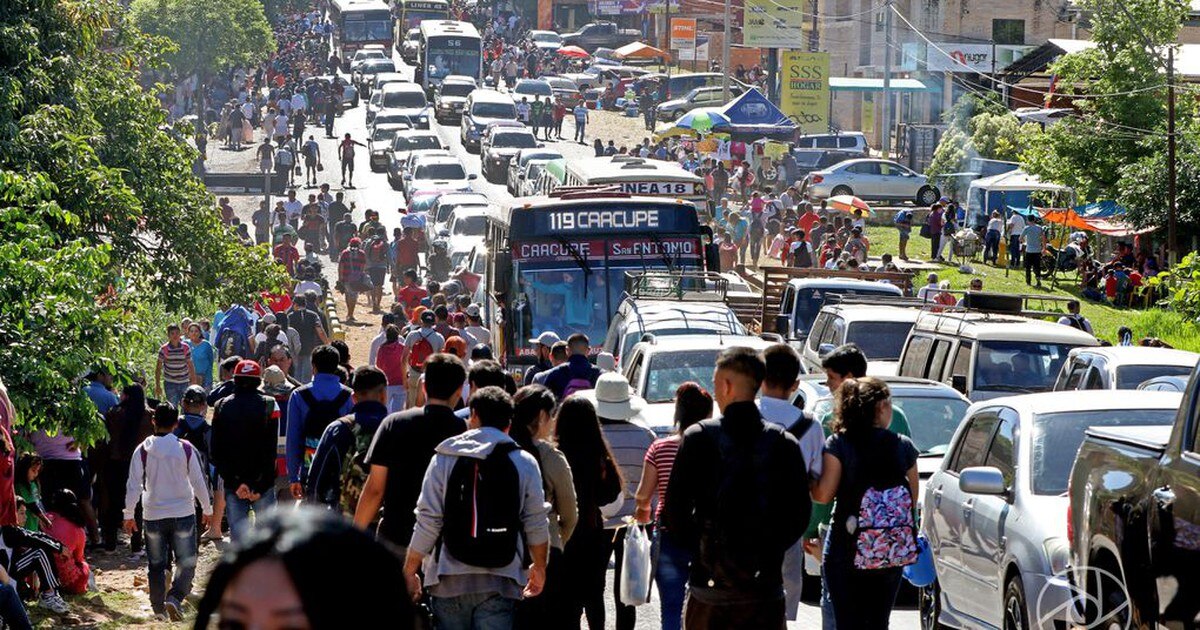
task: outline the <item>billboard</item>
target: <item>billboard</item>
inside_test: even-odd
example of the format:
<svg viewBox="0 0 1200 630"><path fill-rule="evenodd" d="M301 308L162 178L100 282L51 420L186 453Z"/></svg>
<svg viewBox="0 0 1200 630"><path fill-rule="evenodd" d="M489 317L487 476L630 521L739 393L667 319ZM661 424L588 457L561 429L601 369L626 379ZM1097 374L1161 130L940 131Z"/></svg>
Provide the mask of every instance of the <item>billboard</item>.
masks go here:
<svg viewBox="0 0 1200 630"><path fill-rule="evenodd" d="M1034 48L1030 46L1006 45L995 45L995 63L992 59L993 45L988 43L970 44L947 42L940 42L930 45L923 42L903 43L901 71L910 71L948 72L989 74L1002 71Z"/></svg>
<svg viewBox="0 0 1200 630"><path fill-rule="evenodd" d="M694 49L680 49L678 59L682 61L704 62L709 60L709 47L710 39L708 35L697 33L695 43Z"/></svg>
<svg viewBox="0 0 1200 630"><path fill-rule="evenodd" d="M588 0L589 11L592 15L603 16L630 15L639 15L649 13L665 13L666 0ZM680 10L679 0L670 0L671 11L676 12Z"/></svg>
<svg viewBox="0 0 1200 630"><path fill-rule="evenodd" d="M695 47L696 41L696 20L693 18L671 18L670 27L670 48L681 52L690 51Z"/></svg>
<svg viewBox="0 0 1200 630"><path fill-rule="evenodd" d="M816 52L781 51L780 55L781 73L781 110L795 121L801 133L823 133L829 130L830 89L829 84L829 53Z"/></svg>
<svg viewBox="0 0 1200 630"><path fill-rule="evenodd" d="M803 30L806 25L805 9L811 5L810 0L744 0L743 21L743 44L748 47L794 49L807 48L807 38Z"/></svg>

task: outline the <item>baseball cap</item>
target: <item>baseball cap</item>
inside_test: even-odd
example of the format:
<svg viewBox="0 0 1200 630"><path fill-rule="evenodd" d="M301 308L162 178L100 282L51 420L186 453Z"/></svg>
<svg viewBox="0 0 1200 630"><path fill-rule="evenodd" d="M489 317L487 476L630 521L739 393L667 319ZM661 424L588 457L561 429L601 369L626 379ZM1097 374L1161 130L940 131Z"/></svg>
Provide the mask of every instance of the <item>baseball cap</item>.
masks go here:
<svg viewBox="0 0 1200 630"><path fill-rule="evenodd" d="M190 385L185 391L182 398L183 402L190 403L196 403L205 401L207 397L204 388L198 385Z"/></svg>
<svg viewBox="0 0 1200 630"><path fill-rule="evenodd" d="M479 304L473 303L466 307L465 311L466 315L474 318L479 316L481 310Z"/></svg>
<svg viewBox="0 0 1200 630"><path fill-rule="evenodd" d="M549 347L561 340L559 336L554 331L547 331L540 334L537 338L529 339L529 343L541 345Z"/></svg>
<svg viewBox="0 0 1200 630"><path fill-rule="evenodd" d="M261 378L262 374L262 370L260 366L256 361L250 360L241 360L236 366L233 373L233 377L242 377Z"/></svg>
<svg viewBox="0 0 1200 630"><path fill-rule="evenodd" d="M349 240L348 245L351 246L360 246L361 244L361 239L357 237L354 237Z"/></svg>

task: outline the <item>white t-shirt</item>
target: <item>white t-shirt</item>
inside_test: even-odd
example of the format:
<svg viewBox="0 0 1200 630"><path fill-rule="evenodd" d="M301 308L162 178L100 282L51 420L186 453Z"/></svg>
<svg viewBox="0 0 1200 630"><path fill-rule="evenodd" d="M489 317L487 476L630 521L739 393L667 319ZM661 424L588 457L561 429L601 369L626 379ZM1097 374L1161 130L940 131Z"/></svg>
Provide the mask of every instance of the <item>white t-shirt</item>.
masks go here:
<svg viewBox="0 0 1200 630"><path fill-rule="evenodd" d="M308 280L304 280L295 285L293 293L296 295L303 295L310 291L315 292L318 297L322 297L323 293L321 286L314 281Z"/></svg>
<svg viewBox="0 0 1200 630"><path fill-rule="evenodd" d="M304 204L298 199L286 201L283 204L289 222L298 220L301 214Z"/></svg>
<svg viewBox="0 0 1200 630"><path fill-rule="evenodd" d="M262 332L256 334L254 338L256 345L265 343L267 340L266 334ZM289 340L286 333L282 332L277 334L276 339L286 345L290 346Z"/></svg>
<svg viewBox="0 0 1200 630"><path fill-rule="evenodd" d="M806 470L811 478L815 479L820 477L822 471L825 436L820 421L814 421L800 439L801 453L805 463ZM787 401L767 396L762 396L757 403L764 420L771 422L787 429L793 426L801 417L802 411Z"/></svg>
<svg viewBox="0 0 1200 630"><path fill-rule="evenodd" d="M285 136L289 135L289 127L288 129L289 117L285 114L281 114L276 117L275 122L274 134L277 136Z"/></svg>
<svg viewBox="0 0 1200 630"><path fill-rule="evenodd" d="M1024 217L1014 211L1007 221L1008 231L1008 235L1020 235L1023 231L1026 225Z"/></svg>

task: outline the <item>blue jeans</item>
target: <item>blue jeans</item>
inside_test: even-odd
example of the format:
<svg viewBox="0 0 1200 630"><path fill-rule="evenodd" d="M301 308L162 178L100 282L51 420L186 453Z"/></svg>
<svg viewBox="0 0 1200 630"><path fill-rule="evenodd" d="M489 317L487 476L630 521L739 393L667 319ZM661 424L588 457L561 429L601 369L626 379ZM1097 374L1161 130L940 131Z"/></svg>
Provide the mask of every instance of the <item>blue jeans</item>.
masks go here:
<svg viewBox="0 0 1200 630"><path fill-rule="evenodd" d="M256 519L264 515L276 505L276 496L273 489L266 490L257 501L249 501L236 496L236 489L226 487L226 517L229 523L232 541L236 543L243 541L251 526L250 517L250 511L254 511Z"/></svg>
<svg viewBox="0 0 1200 630"><path fill-rule="evenodd" d="M206 392L210 392L212 388L212 383L213 379L211 371L207 373L201 371L200 376L201 381L200 385L205 389Z"/></svg>
<svg viewBox="0 0 1200 630"><path fill-rule="evenodd" d="M406 387L403 385L389 385L386 387L388 400L387 405L389 413L393 413L403 411L405 407L406 397Z"/></svg>
<svg viewBox="0 0 1200 630"><path fill-rule="evenodd" d="M183 396L190 383L184 382L180 383L164 382L163 387L164 394L166 401L177 407L178 407Z"/></svg>
<svg viewBox="0 0 1200 630"><path fill-rule="evenodd" d="M157 614L164 612L164 598L177 604L182 603L191 590L197 559L196 519L193 514L185 517L154 520L146 520L144 524L149 573L148 577L149 595L153 611ZM176 563L176 569L170 590L166 592L166 576L173 555Z"/></svg>
<svg viewBox="0 0 1200 630"><path fill-rule="evenodd" d="M822 611L824 628L835 628L839 625L845 628L887 628L895 598L900 585L902 571L899 567L874 570L863 570L854 568L853 561L854 549L841 549L831 556L829 540L827 536L822 565ZM840 624L829 625L831 621L840 620Z"/></svg>
<svg viewBox="0 0 1200 630"><path fill-rule="evenodd" d="M683 609L690 569L691 553L677 542L666 530L658 529L655 539L655 550L656 556L655 579L660 600L661 626L663 630L680 630L682 623Z"/></svg>
<svg viewBox="0 0 1200 630"><path fill-rule="evenodd" d="M8 627L14 630L32 630L32 625L14 582L4 583L0 582L0 617Z"/></svg>
<svg viewBox="0 0 1200 630"><path fill-rule="evenodd" d="M495 593L477 594L473 593L449 598L432 597L432 610L434 618L434 625L437 630L513 630L516 600L505 598Z"/></svg>

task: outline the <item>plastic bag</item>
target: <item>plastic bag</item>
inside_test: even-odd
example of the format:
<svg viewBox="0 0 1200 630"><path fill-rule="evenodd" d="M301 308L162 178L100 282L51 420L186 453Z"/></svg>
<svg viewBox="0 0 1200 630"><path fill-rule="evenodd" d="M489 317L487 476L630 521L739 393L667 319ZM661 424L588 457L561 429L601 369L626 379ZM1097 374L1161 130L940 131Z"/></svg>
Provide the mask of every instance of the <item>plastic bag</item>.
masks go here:
<svg viewBox="0 0 1200 630"><path fill-rule="evenodd" d="M651 552L651 543L643 528L635 523L626 526L620 593L620 599L623 604L636 607L649 602L652 575Z"/></svg>

